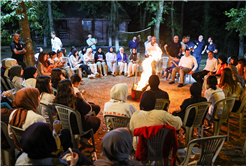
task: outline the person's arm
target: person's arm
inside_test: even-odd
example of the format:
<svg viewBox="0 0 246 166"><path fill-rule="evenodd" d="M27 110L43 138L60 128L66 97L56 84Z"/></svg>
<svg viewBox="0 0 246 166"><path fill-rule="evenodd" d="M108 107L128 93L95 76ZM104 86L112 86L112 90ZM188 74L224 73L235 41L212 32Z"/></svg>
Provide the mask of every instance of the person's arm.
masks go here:
<svg viewBox="0 0 246 166"><path fill-rule="evenodd" d="M15 48L15 44L11 43L11 48L13 50L14 54L25 54L27 52L26 49L23 47L23 49L22 50L18 50ZM23 45L23 46L25 46Z"/></svg>
<svg viewBox="0 0 246 166"><path fill-rule="evenodd" d="M193 72L197 69L198 65L196 60L193 56L193 62L194 66L192 70L192 71L189 72L190 75L194 73Z"/></svg>
<svg viewBox="0 0 246 166"><path fill-rule="evenodd" d="M94 43L91 45L96 44L96 39L94 38L90 40Z"/></svg>
<svg viewBox="0 0 246 166"><path fill-rule="evenodd" d="M79 65L79 61L77 61L75 57L72 55L70 57L73 67L75 67L78 63Z"/></svg>
<svg viewBox="0 0 246 166"><path fill-rule="evenodd" d="M205 46L201 54L205 54L204 53L207 48L207 46L205 42L203 40L203 42Z"/></svg>
<svg viewBox="0 0 246 166"><path fill-rule="evenodd" d="M40 63L40 67L41 71L40 69L41 75L43 75L50 76L52 74L46 70L48 69L44 66L44 65Z"/></svg>
<svg viewBox="0 0 246 166"><path fill-rule="evenodd" d="M180 129L182 125L182 121L180 117L171 115L171 114L165 111L162 111L162 115L161 117L163 121L164 124L167 124L173 127L177 130L178 130Z"/></svg>
<svg viewBox="0 0 246 166"><path fill-rule="evenodd" d="M167 50L168 45L166 44L164 47L164 49L167 55L170 55L168 51Z"/></svg>
<svg viewBox="0 0 246 166"><path fill-rule="evenodd" d="M63 45L60 39L58 37L59 40L59 44L62 49Z"/></svg>
<svg viewBox="0 0 246 166"><path fill-rule="evenodd" d="M128 44L129 49L131 45L131 39Z"/></svg>
<svg viewBox="0 0 246 166"><path fill-rule="evenodd" d="M215 62L215 66L213 72L216 72L217 70L218 64L217 63L217 59Z"/></svg>
<svg viewBox="0 0 246 166"><path fill-rule="evenodd" d="M214 45L214 49L213 53L218 53L218 51L215 44Z"/></svg>

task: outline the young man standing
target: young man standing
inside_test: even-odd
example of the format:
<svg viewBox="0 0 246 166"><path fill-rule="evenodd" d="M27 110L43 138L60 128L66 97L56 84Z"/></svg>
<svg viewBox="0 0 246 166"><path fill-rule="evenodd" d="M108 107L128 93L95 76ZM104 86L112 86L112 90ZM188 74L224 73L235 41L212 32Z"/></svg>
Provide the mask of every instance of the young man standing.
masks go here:
<svg viewBox="0 0 246 166"><path fill-rule="evenodd" d="M182 55L185 55L185 51L187 47L188 48L187 44L186 44L188 40L186 36L183 36L182 41L180 43L181 45Z"/></svg>
<svg viewBox="0 0 246 166"><path fill-rule="evenodd" d="M208 49L206 50L207 54L209 52L213 52L214 56L215 58L218 52L217 47L216 49L216 44L213 43L213 41L212 37L209 37L208 40L209 46L208 44Z"/></svg>
<svg viewBox="0 0 246 166"><path fill-rule="evenodd" d="M93 54L97 53L96 52L96 45L97 43L95 38L92 38L92 34L88 34L88 39L86 41L89 47L91 47L93 50Z"/></svg>
<svg viewBox="0 0 246 166"><path fill-rule="evenodd" d="M56 34L53 30L53 32L51 32L51 36L52 38L51 39L52 51L57 52L58 49L60 51L63 45L62 44L61 40L57 37L56 38Z"/></svg>
<svg viewBox="0 0 246 166"><path fill-rule="evenodd" d="M19 63L18 64L22 66L23 70L25 69L26 65L23 61L24 56L27 51L26 50L24 45L20 42L19 43L20 38L19 34L15 33L12 36L14 40L10 45L10 46L12 53L12 58L15 59L17 59L15 60Z"/></svg>

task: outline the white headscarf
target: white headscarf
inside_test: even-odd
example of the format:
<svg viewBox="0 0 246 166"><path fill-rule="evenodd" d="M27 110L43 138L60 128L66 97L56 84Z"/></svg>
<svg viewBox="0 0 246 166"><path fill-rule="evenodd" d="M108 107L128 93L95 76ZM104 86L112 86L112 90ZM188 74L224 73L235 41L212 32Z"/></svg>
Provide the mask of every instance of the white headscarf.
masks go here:
<svg viewBox="0 0 246 166"><path fill-rule="evenodd" d="M8 74L9 70L12 66L15 66L17 61L14 59L7 59L5 62L6 69L4 75L4 76L8 78Z"/></svg>
<svg viewBox="0 0 246 166"><path fill-rule="evenodd" d="M111 90L111 101L119 101L126 102L127 98L128 90L128 86L125 84L116 84Z"/></svg>

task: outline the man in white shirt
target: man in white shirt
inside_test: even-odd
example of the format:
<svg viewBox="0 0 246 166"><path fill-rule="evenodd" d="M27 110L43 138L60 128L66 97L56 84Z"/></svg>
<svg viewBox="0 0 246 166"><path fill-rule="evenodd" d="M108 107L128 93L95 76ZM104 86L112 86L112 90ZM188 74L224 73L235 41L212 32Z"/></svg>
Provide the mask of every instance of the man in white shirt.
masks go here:
<svg viewBox="0 0 246 166"><path fill-rule="evenodd" d="M63 47L61 40L57 37L56 36L55 32L51 32L51 36L52 38L51 39L52 51L57 52L58 49L60 52L62 45Z"/></svg>
<svg viewBox="0 0 246 166"><path fill-rule="evenodd" d="M204 81L203 79L205 75L206 75L210 72L211 74L217 71L217 59L213 57L213 52L209 51L211 52L208 52L208 59L207 59L205 68L199 72L193 73L192 76L196 81L202 85L203 85L203 81Z"/></svg>
<svg viewBox="0 0 246 166"><path fill-rule="evenodd" d="M147 44L151 42L151 38L150 34L147 38L147 40L144 44L145 48L145 57L147 57L148 53L147 48Z"/></svg>
<svg viewBox="0 0 246 166"><path fill-rule="evenodd" d="M185 56L182 57L179 63L179 67L173 68L172 73L172 79L170 83L169 81L169 84L173 84L175 80L176 73L178 73L179 71L180 77L180 85L179 83L178 87L183 87L184 85L184 80L185 74L187 74L192 75L194 71L195 71L198 66L197 62L195 58L196 57L191 56L190 53L189 49L186 49L185 52ZM193 66L194 64L194 68Z"/></svg>

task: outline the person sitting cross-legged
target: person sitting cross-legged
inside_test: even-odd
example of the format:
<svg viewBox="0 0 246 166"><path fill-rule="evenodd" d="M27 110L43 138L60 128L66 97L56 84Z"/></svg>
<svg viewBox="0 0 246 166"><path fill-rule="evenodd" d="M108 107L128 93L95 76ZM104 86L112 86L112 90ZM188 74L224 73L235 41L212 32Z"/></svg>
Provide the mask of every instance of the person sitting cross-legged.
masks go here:
<svg viewBox="0 0 246 166"><path fill-rule="evenodd" d="M204 76L208 74L208 73L212 73L217 71L217 59L213 57L213 52L209 51L211 52L208 52L208 58L206 62L206 65L204 69L198 72L192 74L192 76L196 81L202 85L203 85L203 80Z"/></svg>
<svg viewBox="0 0 246 166"><path fill-rule="evenodd" d="M193 73L196 69L198 66L196 59L191 54L190 56L190 52L189 49L186 49L185 54L186 55L182 57L179 64L179 67L173 68L172 75L171 83L170 81L169 84L173 84L175 80L176 74L177 73L179 72L180 76L180 85L179 83L178 87L183 87L184 85L184 80L185 74L189 74L189 75L193 74ZM193 66L194 64L194 68Z"/></svg>

